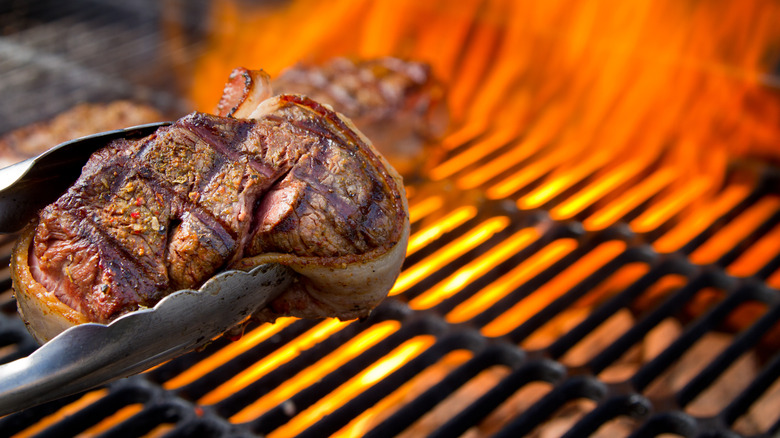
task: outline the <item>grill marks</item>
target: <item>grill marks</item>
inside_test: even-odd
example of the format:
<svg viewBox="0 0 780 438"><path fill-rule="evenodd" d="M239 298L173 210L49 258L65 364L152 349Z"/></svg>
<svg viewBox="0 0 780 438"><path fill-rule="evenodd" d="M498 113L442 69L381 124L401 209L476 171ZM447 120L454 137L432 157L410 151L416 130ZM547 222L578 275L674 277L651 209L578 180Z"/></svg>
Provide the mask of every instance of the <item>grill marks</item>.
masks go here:
<svg viewBox="0 0 780 438"><path fill-rule="evenodd" d="M246 176L248 159L230 147L243 142L250 127L244 122L194 114L146 140L133 144L122 142L111 145L91 158L79 182L63 197L44 211L36 240L38 279L62 301L96 321L105 322L117 315L141 306L152 306L171 290L198 284L224 266L236 249L237 243L248 230L239 226L241 213L235 214L235 205L246 210L240 199L256 175ZM78 267L78 277L70 273L71 266Z"/></svg>
<svg viewBox="0 0 780 438"><path fill-rule="evenodd" d="M243 258L271 252L346 261L378 249L391 249L401 237L404 210L399 191L382 161L351 126L329 110L303 97L281 97L268 115L257 120L241 120L194 113L140 141L113 143L91 157L77 183L61 198L42 212L30 261L36 279L48 290L92 321L107 322L140 306L150 307L173 290L197 287L218 271ZM78 269L78 276L71 275L71 265Z"/></svg>

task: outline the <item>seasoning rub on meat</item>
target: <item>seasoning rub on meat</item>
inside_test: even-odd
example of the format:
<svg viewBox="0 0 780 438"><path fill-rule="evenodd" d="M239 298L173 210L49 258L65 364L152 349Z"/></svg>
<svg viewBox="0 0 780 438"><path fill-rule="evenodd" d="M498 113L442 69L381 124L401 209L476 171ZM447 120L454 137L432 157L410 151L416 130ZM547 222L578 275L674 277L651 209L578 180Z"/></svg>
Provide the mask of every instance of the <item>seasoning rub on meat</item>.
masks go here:
<svg viewBox="0 0 780 438"><path fill-rule="evenodd" d="M12 263L14 286L24 319L37 339L43 343L68 326L88 321L108 322L125 313L154 304L174 290L197 287L220 270L231 268L247 269L263 263L280 263L290 267L296 278L292 287L254 315L259 320L272 320L278 316L362 318L386 296L401 268L408 237L408 209L401 178L351 122L328 107L298 94L269 97L268 78L263 73L239 69L227 84L218 115L193 113L141 140L112 142L91 157L77 182L58 200L44 209L19 242Z"/></svg>

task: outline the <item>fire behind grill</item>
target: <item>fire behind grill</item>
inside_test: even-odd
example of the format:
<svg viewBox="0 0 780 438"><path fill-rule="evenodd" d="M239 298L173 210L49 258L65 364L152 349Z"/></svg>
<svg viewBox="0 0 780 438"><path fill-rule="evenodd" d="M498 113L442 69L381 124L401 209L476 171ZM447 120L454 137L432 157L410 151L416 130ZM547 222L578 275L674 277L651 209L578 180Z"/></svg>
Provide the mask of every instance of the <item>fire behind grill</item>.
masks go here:
<svg viewBox="0 0 780 438"><path fill-rule="evenodd" d="M780 398L780 175L773 165L735 162L717 180L707 176L686 178L656 161L585 164L573 167L566 182L549 177L565 158L529 148L522 135L473 122L461 125L442 141L443 154L409 190L412 231L408 259L391 295L366 321L310 321L283 319L272 325L251 326L239 341L217 340L202 351L189 354L140 375L92 391L0 418L2 435L219 436L389 436L398 434L444 436L596 435L769 436L780 433L777 405ZM6 269L1 276L0 361L6 362L31 353L36 347L17 316ZM27 34L66 27L84 13L73 9L60 22L51 16L28 22ZM104 15L88 13L100 29L129 29L115 38L137 41L133 26L108 26L133 14ZM121 70L95 70L117 82L77 83L89 90L103 89L110 84L134 84ZM125 85L115 89L117 97L138 96L138 87ZM0 252L7 266L13 239L5 238ZM47 59L45 46L32 48L34 60ZM466 41L491 39L473 28ZM17 68L46 69L49 64L34 62ZM144 30L148 38L163 38L154 27ZM159 44L148 45L136 50L159 50ZM95 63L75 57L74 63Z"/></svg>

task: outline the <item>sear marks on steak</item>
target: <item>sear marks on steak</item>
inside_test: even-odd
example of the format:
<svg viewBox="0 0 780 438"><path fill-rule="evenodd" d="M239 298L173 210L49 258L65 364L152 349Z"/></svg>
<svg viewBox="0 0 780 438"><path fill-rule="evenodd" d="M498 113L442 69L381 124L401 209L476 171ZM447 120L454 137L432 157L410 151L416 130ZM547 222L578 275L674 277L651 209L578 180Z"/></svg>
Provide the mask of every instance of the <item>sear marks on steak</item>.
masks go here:
<svg viewBox="0 0 780 438"><path fill-rule="evenodd" d="M107 322L124 313L151 306L173 290L197 287L221 269L271 261L293 265L304 271L313 264L335 269L388 251L408 235L408 218L400 179L350 123L328 108L302 96L284 95L263 102L264 108L253 121L193 113L149 137L135 141L115 141L97 153L87 162L78 181L58 200L41 211L28 259L33 277L61 301L96 322ZM338 298L331 302L316 290L323 280L302 279L260 317L270 320L279 314L327 316L321 310L303 309L307 306L317 306L344 318L363 316L368 311L359 298L348 310Z"/></svg>

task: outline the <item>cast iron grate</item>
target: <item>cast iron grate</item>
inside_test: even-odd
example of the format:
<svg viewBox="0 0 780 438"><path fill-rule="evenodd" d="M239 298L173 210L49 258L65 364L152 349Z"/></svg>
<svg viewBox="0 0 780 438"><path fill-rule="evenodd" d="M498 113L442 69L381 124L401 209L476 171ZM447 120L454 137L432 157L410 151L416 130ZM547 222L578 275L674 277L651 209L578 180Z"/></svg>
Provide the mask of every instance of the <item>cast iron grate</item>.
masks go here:
<svg viewBox="0 0 780 438"><path fill-rule="evenodd" d="M523 138L519 128L486 123L480 132L453 146L430 173L437 182L422 183L409 192L414 226L409 255L392 297L364 322L282 320L275 326L252 326L240 341L217 340L200 352L191 353L144 373L88 392L0 418L0 436L237 436L410 435L452 436L585 435L774 436L780 432L776 406L780 395L778 252L769 256L754 270L736 276L731 269L777 234L780 221L777 169L749 169L747 180L728 174L711 198L729 200L724 194L749 188L722 212L691 202L648 227L635 226L656 206L665 206L687 187L686 182L662 184L605 226L595 226L594 217L626 196L626 188L662 180L657 162L644 163L637 173L581 209L562 214L560 208L620 164L588 171L570 187L527 209L517 208L527 196L546 186L543 152L514 155ZM0 16L3 37L0 43L0 90L13 107L3 106L1 132L46 118L84 99L149 98L157 107L175 112L186 105L170 87L170 60L157 57L165 42L164 28L148 17L174 19L197 36L205 2L188 2L189 8L169 16L159 2L142 2L139 10L123 2L10 2ZM36 347L16 314L7 267L0 272L0 363L30 354ZM706 225L679 238L680 245L667 252L656 249L686 221L705 213ZM13 239L2 236L0 255L3 267L8 264ZM175 55L187 57L191 48L185 43ZM109 61L101 58L107 50L117 55ZM734 225L745 233L726 232ZM182 2L162 2L182 9Z"/></svg>
<svg viewBox="0 0 780 438"><path fill-rule="evenodd" d="M163 431L165 436L211 436L295 434L318 437L356 426L352 422L404 389L411 395L363 426L366 436L391 436L433 423L437 426L423 430L435 436L456 436L482 427L501 406L529 385L548 385L543 395L492 432L504 437L535 433L570 404L588 405L566 429L568 437L592 434L617 421L636 436L654 436L664 433L692 436L731 433L730 428L780 377L780 357L775 348L762 345L767 332L777 325L780 309L779 292L754 278L739 279L725 273L718 265L695 266L681 253L660 255L619 225L596 233L585 233L575 222L555 223L537 213L513 211L502 202L485 202L478 215L446 234L407 261L406 270L430 256L486 217L510 215L509 226L455 259L445 272L436 271L400 295L385 302L367 321L348 323L296 348L296 342L325 323L314 321L290 321L281 330L178 386L169 382L234 344L220 339L201 352L191 353L133 378L110 384L105 388L0 418L0 429L9 435L31 429L50 416L57 420L40 431L40 436L63 436L97 427L103 435L134 436ZM572 265L607 242L623 242L622 250L542 309L501 336L486 336L479 330L500 315L500 310L524 299ZM469 320L454 324L446 321L446 314L511 268L560 239L574 239L578 247ZM543 230L537 244L528 246L475 280L467 289L427 309L412 309L408 303L461 267L487 253L525 227ZM529 338L616 272L636 264L645 266L642 275L600 300L585 317L542 348L522 348ZM725 371L747 352L761 353L761 368L757 375L715 414L704 417L686 412L687 407L714 384ZM387 323L395 324L382 339L344 358L333 370L311 381L248 420L241 413L264 396L281 390L345 346ZM730 342L680 387L659 395L647 389L709 333L727 333ZM604 375L665 320L679 321L681 333L654 357L637 365L627 378L615 380ZM355 390L333 408L319 411L321 405L399 348L421 339L426 339L390 371ZM633 315L632 324L582 359L568 360L566 355L621 311ZM2 320L4 345L19 345L3 362L28 353L33 347L17 317L6 312ZM210 404L209 394L290 348L296 353L255 379L250 379ZM728 328L727 320L744 304L758 304L765 310L739 330ZM678 283L645 306L636 305L661 280L674 275ZM131 414L103 430L99 424L134 406ZM469 401L456 408L457 414L439 412L454 398ZM776 420L757 436L770 436L780 430L780 420ZM705 294L708 302L704 309L685 310ZM301 425L293 424L310 410L322 412ZM469 392L475 381L486 387L485 391ZM78 407L73 414L63 415L73 403ZM12 307L6 294L5 310ZM246 337L263 328L253 327Z"/></svg>

